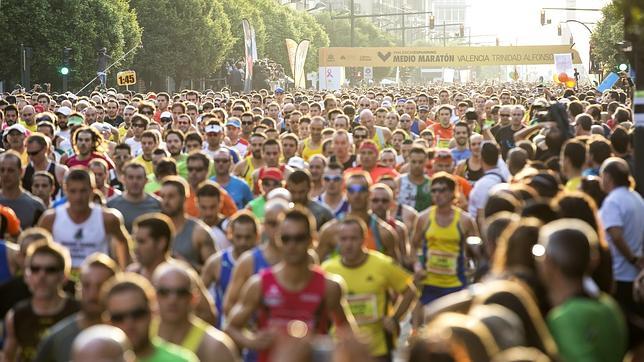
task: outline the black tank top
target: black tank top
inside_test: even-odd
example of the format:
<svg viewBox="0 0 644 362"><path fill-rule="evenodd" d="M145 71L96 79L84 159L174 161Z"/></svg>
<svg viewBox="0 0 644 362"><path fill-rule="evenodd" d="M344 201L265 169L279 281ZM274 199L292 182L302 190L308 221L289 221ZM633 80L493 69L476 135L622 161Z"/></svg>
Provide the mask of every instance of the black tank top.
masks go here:
<svg viewBox="0 0 644 362"><path fill-rule="evenodd" d="M25 169L25 172L22 179L22 184L23 188L32 193L33 176L35 172L33 165L30 162ZM53 162L50 162L48 167L46 171L53 176L54 180L54 197L57 197L60 190L60 186L56 178L55 165Z"/></svg>
<svg viewBox="0 0 644 362"><path fill-rule="evenodd" d="M70 298L66 298L64 307L57 314L44 316L36 315L33 309L30 299L19 302L14 308L14 328L17 342L20 347L20 353L17 357L17 361L32 361L36 356L37 348L40 341L48 329L64 318L79 311L81 306L78 301Z"/></svg>
<svg viewBox="0 0 644 362"><path fill-rule="evenodd" d="M464 178L471 182L472 183L479 180L484 174L482 167L478 170L475 171L470 168L469 163L469 157L465 162L465 167Z"/></svg>

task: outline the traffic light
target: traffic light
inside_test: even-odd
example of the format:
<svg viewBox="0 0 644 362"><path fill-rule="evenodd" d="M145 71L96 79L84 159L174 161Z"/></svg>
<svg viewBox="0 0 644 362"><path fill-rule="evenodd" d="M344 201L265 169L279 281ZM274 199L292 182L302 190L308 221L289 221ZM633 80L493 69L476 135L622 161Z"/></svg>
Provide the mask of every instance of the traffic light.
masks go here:
<svg viewBox="0 0 644 362"><path fill-rule="evenodd" d="M459 35L460 37L464 37L464 24L460 24L459 29Z"/></svg>
<svg viewBox="0 0 644 362"><path fill-rule="evenodd" d="M62 75L68 75L70 71L70 55L72 48L65 47L64 49L63 47L63 54L62 65L60 69L59 70Z"/></svg>
<svg viewBox="0 0 644 362"><path fill-rule="evenodd" d="M541 10L540 13L540 21L542 26L546 24L546 17L545 10Z"/></svg>
<svg viewBox="0 0 644 362"><path fill-rule="evenodd" d="M435 27L435 19L434 15L430 15L429 20L429 28L433 30Z"/></svg>

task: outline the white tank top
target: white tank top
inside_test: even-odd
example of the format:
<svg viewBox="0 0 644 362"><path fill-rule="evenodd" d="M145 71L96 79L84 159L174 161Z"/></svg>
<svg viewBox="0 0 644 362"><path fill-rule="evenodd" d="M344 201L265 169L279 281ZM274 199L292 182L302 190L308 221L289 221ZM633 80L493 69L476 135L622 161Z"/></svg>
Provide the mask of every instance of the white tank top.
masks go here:
<svg viewBox="0 0 644 362"><path fill-rule="evenodd" d="M100 205L92 204L92 210L89 218L82 223L78 224L71 219L67 210L67 204L63 204L55 209L55 217L52 234L55 241L63 245L69 250L72 261L72 268L79 268L85 258L95 252L100 252L109 254L109 244L106 235L103 217L103 210Z"/></svg>

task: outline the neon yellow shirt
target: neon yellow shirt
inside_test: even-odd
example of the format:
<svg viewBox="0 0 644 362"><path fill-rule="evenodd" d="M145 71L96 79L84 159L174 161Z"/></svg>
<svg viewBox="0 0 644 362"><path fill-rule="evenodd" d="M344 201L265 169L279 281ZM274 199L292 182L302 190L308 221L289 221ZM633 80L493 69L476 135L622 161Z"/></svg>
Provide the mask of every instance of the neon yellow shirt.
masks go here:
<svg viewBox="0 0 644 362"><path fill-rule="evenodd" d="M436 207L431 207L429 214L430 227L425 231L425 238L423 247L425 255L425 267L427 275L423 282L424 285L428 285L445 288L459 287L463 285L462 278L464 271L463 262L462 233L460 229L459 224L461 213L460 209L453 207L454 213L453 220L448 226L444 227L440 226L436 220Z"/></svg>
<svg viewBox="0 0 644 362"><path fill-rule="evenodd" d="M346 284L348 293L347 298L350 308L362 333L370 336L370 351L373 356L382 356L392 352L387 348L393 344L387 342L382 320L387 314L387 290L393 290L400 293L413 284L413 277L391 258L376 251L369 250L367 259L361 266L350 268L343 265L339 256L333 257L322 264L322 268L327 272L338 275L343 278Z"/></svg>

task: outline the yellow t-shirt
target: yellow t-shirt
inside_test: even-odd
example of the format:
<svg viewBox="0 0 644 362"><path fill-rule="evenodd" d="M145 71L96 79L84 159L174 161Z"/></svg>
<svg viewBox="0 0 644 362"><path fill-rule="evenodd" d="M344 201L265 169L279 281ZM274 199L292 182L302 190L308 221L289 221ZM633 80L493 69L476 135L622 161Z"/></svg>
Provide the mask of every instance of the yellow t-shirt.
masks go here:
<svg viewBox="0 0 644 362"><path fill-rule="evenodd" d="M322 146L320 142L320 145L316 148L312 148L311 145L311 141L310 137L304 140L304 146L302 150L302 157L305 161L309 161L309 160L313 155L318 154L322 154Z"/></svg>
<svg viewBox="0 0 644 362"><path fill-rule="evenodd" d="M582 178L580 177L576 177L567 181L566 185L565 186L565 190L568 191L572 192L573 191L578 191L579 187L581 184Z"/></svg>
<svg viewBox="0 0 644 362"><path fill-rule="evenodd" d="M143 155L141 154L132 160L132 162L133 162L143 165L147 174L150 174L154 172L153 163L152 165L152 160L148 161L147 161L143 159Z"/></svg>
<svg viewBox="0 0 644 362"><path fill-rule="evenodd" d="M23 126L31 133L37 132L37 123L32 124L34 125L29 125L25 122L23 120L19 120L19 124L20 124Z"/></svg>
<svg viewBox="0 0 644 362"><path fill-rule="evenodd" d="M336 274L344 279L347 289L347 298L351 311L357 322L361 331L370 337L370 349L372 356L382 356L392 352L387 349L393 343L387 343L382 321L387 314L387 290L393 290L400 293L413 284L413 277L391 258L376 251L369 250L367 260L357 268L350 268L343 265L339 256L333 257L322 264L322 268L329 273Z"/></svg>

